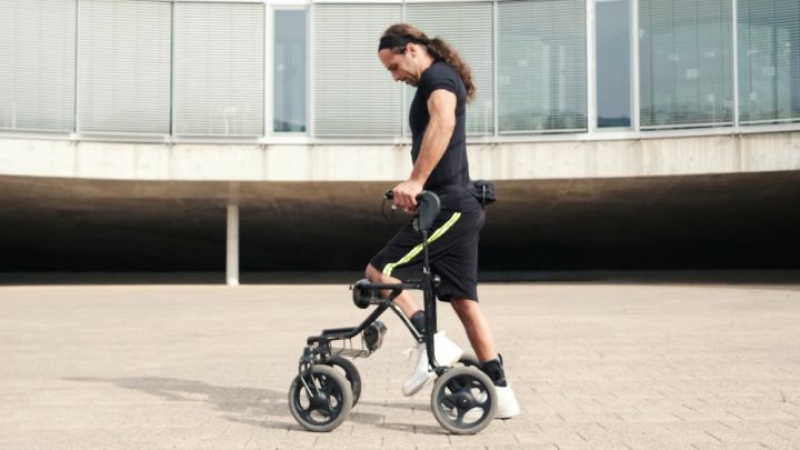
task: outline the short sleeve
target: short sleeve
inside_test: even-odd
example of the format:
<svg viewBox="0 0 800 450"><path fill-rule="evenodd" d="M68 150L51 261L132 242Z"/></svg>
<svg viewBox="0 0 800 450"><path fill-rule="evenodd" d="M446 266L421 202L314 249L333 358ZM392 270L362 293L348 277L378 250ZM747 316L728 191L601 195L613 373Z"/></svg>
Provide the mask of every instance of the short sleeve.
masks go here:
<svg viewBox="0 0 800 450"><path fill-rule="evenodd" d="M444 89L458 95L458 84L456 78L458 75L444 63L436 63L422 74L422 82L426 85L429 97L432 92L439 89Z"/></svg>

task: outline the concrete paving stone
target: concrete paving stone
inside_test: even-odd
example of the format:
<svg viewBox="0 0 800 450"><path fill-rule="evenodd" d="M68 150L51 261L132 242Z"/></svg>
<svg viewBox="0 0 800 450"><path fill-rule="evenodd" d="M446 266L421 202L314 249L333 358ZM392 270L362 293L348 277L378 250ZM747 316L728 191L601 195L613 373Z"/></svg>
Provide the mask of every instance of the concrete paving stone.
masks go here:
<svg viewBox="0 0 800 450"><path fill-rule="evenodd" d="M620 448L624 448L632 450L678 449L688 449L697 450L689 442L680 435L671 433L664 431L651 430L646 428L640 431L623 434L619 437L622 443Z"/></svg>
<svg viewBox="0 0 800 450"><path fill-rule="evenodd" d="M664 424L665 429L674 433L678 433L694 442L711 440L719 442L765 442L769 441L773 443L780 442L779 448L789 448L792 441L800 437L800 422L793 424L793 429L781 429L769 421L763 422L752 421L748 422L731 421L719 422L706 422L699 421L695 422L669 423Z"/></svg>
<svg viewBox="0 0 800 450"><path fill-rule="evenodd" d="M762 442L714 442L705 441L701 442L692 442L690 445L698 450L768 450L770 447Z"/></svg>
<svg viewBox="0 0 800 450"><path fill-rule="evenodd" d="M399 389L409 371L403 351L414 343L395 316L383 315L389 331L380 350L369 357L355 360L363 382L362 399L342 425L329 433L311 433L300 427L288 413L287 394L307 337L325 328L357 325L369 313L353 307L346 285L173 286L0 286L0 449L278 449L354 448L565 449L656 449L751 448L753 444L776 450L800 449L800 350L795 343L800 341L800 290L799 286L674 284L521 283L481 285L482 306L492 327L523 412L512 421L496 421L477 436L450 436L435 420L429 408L431 385L413 398L403 397ZM470 346L453 310L442 304L439 326L463 348Z"/></svg>

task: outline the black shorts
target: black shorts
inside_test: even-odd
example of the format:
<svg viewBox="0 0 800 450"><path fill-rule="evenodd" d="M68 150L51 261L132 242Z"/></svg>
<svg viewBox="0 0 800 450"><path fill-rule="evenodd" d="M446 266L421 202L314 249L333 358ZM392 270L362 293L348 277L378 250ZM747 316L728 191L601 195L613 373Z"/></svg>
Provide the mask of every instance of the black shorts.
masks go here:
<svg viewBox="0 0 800 450"><path fill-rule="evenodd" d="M465 298L477 301L477 271L479 235L485 220L485 211L481 209L473 212L442 211L435 221L428 239L429 247L429 255L432 273L442 279L436 294L441 301L449 301L454 298ZM421 267L423 256L422 235L414 230L411 222L401 229L369 263L386 275L401 279L410 278L398 275L398 269ZM409 271L401 270L404 275Z"/></svg>

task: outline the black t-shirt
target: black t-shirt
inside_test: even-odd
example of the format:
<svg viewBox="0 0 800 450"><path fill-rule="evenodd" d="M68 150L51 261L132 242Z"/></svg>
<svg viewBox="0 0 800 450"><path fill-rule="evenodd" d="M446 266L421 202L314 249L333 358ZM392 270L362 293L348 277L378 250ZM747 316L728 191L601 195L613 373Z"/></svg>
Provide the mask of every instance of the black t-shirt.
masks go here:
<svg viewBox="0 0 800 450"><path fill-rule="evenodd" d="M445 62L437 61L422 73L410 110L409 122L412 133L412 145L411 154L413 163L417 160L424 133L430 120L427 102L432 92L438 89L444 89L455 94L457 99L455 112L456 124L451 139L443 156L431 173L423 189L435 191L439 196L444 210L476 211L480 209L480 203L467 191L470 180L466 148L466 104L467 96L464 84L457 72Z"/></svg>

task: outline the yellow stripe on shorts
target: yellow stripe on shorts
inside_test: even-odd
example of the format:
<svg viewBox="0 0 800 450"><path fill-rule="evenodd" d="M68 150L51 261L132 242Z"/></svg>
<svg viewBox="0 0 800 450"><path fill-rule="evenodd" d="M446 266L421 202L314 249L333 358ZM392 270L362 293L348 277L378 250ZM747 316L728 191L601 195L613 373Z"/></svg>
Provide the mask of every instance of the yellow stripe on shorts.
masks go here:
<svg viewBox="0 0 800 450"><path fill-rule="evenodd" d="M423 249L423 244L421 243L416 246L408 253L395 263L390 263L385 266L383 270L384 275L390 276L394 268L407 263L419 254ZM448 231L461 217L461 213L456 211L447 222L433 233L427 240L428 245L435 241Z"/></svg>

